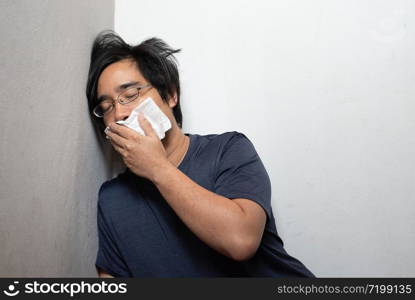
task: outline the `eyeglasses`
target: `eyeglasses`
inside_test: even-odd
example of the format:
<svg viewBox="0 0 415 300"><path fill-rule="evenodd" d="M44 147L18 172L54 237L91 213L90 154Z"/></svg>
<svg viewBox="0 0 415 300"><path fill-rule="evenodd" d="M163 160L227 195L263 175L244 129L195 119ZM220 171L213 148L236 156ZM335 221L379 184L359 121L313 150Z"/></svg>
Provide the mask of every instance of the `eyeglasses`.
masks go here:
<svg viewBox="0 0 415 300"><path fill-rule="evenodd" d="M116 101L121 104L124 105L129 103L135 100L139 97L143 95L142 90L153 85L147 84L145 85L132 87L127 89L118 95L115 101L112 99L106 99L101 101L93 110L93 114L98 117L100 118L112 111L114 107Z"/></svg>

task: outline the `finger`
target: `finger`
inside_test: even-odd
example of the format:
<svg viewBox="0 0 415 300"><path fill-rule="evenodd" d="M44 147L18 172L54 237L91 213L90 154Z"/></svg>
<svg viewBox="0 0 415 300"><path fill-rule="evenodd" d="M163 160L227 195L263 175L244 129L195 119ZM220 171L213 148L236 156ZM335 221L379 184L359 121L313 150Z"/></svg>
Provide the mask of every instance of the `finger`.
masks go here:
<svg viewBox="0 0 415 300"><path fill-rule="evenodd" d="M114 122L115 123L110 123L107 128L108 128L107 132L106 133L109 131L113 132L122 137L126 139L128 139L132 137L134 130L132 133L132 129L131 129L126 126L118 124Z"/></svg>
<svg viewBox="0 0 415 300"><path fill-rule="evenodd" d="M113 142L111 142L112 145L115 151L118 151L116 152L120 153L121 156L124 157L125 151L125 149L124 149L120 146Z"/></svg>
<svg viewBox="0 0 415 300"><path fill-rule="evenodd" d="M110 139L111 144L115 151L116 151L123 157L124 157L126 153L126 149L124 149L124 147L122 145L118 144L114 141Z"/></svg>
<svg viewBox="0 0 415 300"><path fill-rule="evenodd" d="M138 114L138 119L139 123L143 130L146 136L153 136L158 137L158 136L151 124L142 112Z"/></svg>
<svg viewBox="0 0 415 300"><path fill-rule="evenodd" d="M106 134L108 138L112 144L116 144L118 147L122 147L128 140L120 136L116 133L111 130L107 130Z"/></svg>

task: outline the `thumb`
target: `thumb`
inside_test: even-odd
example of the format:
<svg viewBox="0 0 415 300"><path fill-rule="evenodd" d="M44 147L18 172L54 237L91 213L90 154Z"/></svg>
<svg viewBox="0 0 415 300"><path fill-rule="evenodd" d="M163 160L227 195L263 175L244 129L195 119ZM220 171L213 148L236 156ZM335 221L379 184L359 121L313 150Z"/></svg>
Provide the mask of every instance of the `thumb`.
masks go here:
<svg viewBox="0 0 415 300"><path fill-rule="evenodd" d="M139 112L137 118L138 116L138 121L144 132L146 136L153 136L158 137L158 136L151 124L142 112Z"/></svg>

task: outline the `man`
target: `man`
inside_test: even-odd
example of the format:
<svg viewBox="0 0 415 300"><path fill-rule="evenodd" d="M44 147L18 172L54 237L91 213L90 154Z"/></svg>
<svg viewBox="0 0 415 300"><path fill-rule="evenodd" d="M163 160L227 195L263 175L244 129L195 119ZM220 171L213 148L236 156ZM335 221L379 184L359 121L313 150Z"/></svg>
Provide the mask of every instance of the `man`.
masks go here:
<svg viewBox="0 0 415 300"><path fill-rule="evenodd" d="M287 253L277 232L270 202L271 188L268 175L253 145L245 135L236 131L219 134L202 135L182 133L182 115L180 107L180 89L179 76L173 54L179 51L172 49L160 39L153 38L135 46L128 45L112 31L106 31L97 36L93 46L87 88L87 94L90 112L96 119L99 130L104 133L116 152L120 154L128 170L104 183L99 190L98 215L99 247L95 264L100 277L270 277L293 276L310 277L314 276L302 263ZM161 141L143 114L138 115L139 123L146 135L142 135L127 127L115 122L127 118L135 107L150 96L173 125Z"/></svg>

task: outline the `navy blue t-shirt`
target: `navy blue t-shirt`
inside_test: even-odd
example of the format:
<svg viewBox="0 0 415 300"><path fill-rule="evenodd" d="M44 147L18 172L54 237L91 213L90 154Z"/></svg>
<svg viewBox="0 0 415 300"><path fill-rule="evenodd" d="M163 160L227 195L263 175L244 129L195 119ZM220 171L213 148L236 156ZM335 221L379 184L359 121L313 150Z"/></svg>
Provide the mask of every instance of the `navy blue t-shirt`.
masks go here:
<svg viewBox="0 0 415 300"><path fill-rule="evenodd" d="M264 233L258 250L251 259L244 261L235 261L221 254L200 240L180 219L159 192L155 185L150 181L133 173L128 169L117 177L104 183L99 192L97 221L99 237L99 247L95 265L115 277L315 277L312 273L298 260L287 253L283 247L283 242L278 235L271 206L271 184L265 168L252 143L244 134L234 131L221 134L200 135L185 133L190 139L190 145L178 169L204 188L230 199L237 198L245 198L256 202L265 210L267 217Z"/></svg>

